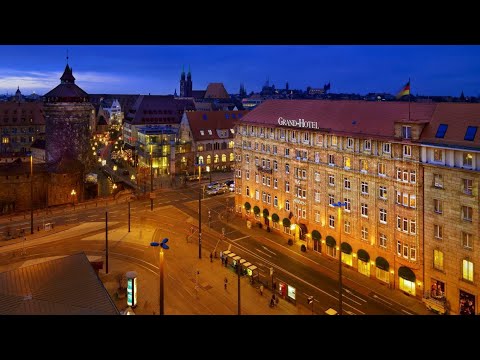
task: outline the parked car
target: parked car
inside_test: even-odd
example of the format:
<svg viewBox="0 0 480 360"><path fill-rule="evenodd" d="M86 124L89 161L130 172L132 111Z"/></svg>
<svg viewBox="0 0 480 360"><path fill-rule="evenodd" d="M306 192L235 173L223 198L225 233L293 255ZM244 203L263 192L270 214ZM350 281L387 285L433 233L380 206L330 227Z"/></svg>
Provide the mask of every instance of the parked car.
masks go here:
<svg viewBox="0 0 480 360"><path fill-rule="evenodd" d="M223 183L226 185L228 186L226 187L231 187L229 186L234 185L234 180L228 180Z"/></svg>
<svg viewBox="0 0 480 360"><path fill-rule="evenodd" d="M219 189L214 187L215 188L207 189L205 192L206 195L210 196L217 195Z"/></svg>
<svg viewBox="0 0 480 360"><path fill-rule="evenodd" d="M220 184L217 182L213 182L207 185L207 189L211 189L215 187L218 187Z"/></svg>

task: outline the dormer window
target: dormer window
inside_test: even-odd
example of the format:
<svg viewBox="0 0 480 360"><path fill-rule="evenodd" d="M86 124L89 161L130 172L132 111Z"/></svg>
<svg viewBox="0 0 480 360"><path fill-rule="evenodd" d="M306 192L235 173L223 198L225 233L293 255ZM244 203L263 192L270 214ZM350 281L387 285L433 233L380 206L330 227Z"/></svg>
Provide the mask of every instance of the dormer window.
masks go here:
<svg viewBox="0 0 480 360"><path fill-rule="evenodd" d="M411 139L411 126L402 126L402 137L405 139Z"/></svg>
<svg viewBox="0 0 480 360"><path fill-rule="evenodd" d="M204 130L200 130L200 133L203 137L205 135L204 132Z"/></svg>
<svg viewBox="0 0 480 360"><path fill-rule="evenodd" d="M210 130L207 130L209 135L212 135L212 130L208 129Z"/></svg>

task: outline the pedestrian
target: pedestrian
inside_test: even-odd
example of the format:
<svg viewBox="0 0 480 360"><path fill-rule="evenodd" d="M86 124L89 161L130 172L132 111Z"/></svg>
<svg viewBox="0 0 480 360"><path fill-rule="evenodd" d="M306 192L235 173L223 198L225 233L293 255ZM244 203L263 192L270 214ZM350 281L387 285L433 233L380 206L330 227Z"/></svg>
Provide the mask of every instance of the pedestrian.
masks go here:
<svg viewBox="0 0 480 360"><path fill-rule="evenodd" d="M225 256L225 267L228 267L228 258L229 257Z"/></svg>
<svg viewBox="0 0 480 360"><path fill-rule="evenodd" d="M224 289L227 290L227 286L228 280L226 276L224 279Z"/></svg>
<svg viewBox="0 0 480 360"><path fill-rule="evenodd" d="M210 262L213 262L213 255L211 251L210 256Z"/></svg>
<svg viewBox="0 0 480 360"><path fill-rule="evenodd" d="M273 283L272 287L274 292L276 289L276 282L273 282Z"/></svg>
<svg viewBox="0 0 480 360"><path fill-rule="evenodd" d="M263 292L264 288L262 283L260 286L260 295L263 296Z"/></svg>
<svg viewBox="0 0 480 360"><path fill-rule="evenodd" d="M222 264L223 262L223 253L221 250L219 254L220 256L221 259L222 257Z"/></svg>

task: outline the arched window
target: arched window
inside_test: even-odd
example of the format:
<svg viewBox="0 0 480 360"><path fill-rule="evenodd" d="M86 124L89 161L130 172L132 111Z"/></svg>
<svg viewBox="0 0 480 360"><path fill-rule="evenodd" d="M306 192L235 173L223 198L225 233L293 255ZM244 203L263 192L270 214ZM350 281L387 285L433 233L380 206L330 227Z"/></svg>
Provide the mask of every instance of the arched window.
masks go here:
<svg viewBox="0 0 480 360"><path fill-rule="evenodd" d="M211 164L211 155L208 155L207 158L207 164Z"/></svg>
<svg viewBox="0 0 480 360"><path fill-rule="evenodd" d="M246 186L246 196L250 196L250 193L249 186Z"/></svg>
<svg viewBox="0 0 480 360"><path fill-rule="evenodd" d="M222 154L222 162L226 162L227 160L226 154Z"/></svg>
<svg viewBox="0 0 480 360"><path fill-rule="evenodd" d="M203 156L199 156L198 159L198 163L200 164L204 164L204 160Z"/></svg>
<svg viewBox="0 0 480 360"><path fill-rule="evenodd" d="M218 163L219 161L219 156L220 155L216 154L214 156L214 163Z"/></svg>
<svg viewBox="0 0 480 360"><path fill-rule="evenodd" d="M182 156L181 163L186 163L186 159L187 158L183 157Z"/></svg>
<svg viewBox="0 0 480 360"><path fill-rule="evenodd" d="M230 157L229 158L231 162L234 161L234 154L232 153L230 153Z"/></svg>
<svg viewBox="0 0 480 360"><path fill-rule="evenodd" d="M234 148L234 141L230 141L228 145L229 148Z"/></svg>

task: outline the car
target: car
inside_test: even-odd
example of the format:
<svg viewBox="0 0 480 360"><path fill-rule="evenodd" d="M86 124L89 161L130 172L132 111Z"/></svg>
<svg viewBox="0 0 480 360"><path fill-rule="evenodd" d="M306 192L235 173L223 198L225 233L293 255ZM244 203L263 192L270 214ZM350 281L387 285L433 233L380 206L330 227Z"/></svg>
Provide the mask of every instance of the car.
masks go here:
<svg viewBox="0 0 480 360"><path fill-rule="evenodd" d="M228 186L226 187L231 187L229 186L234 185L234 180L228 180L223 183L226 185Z"/></svg>
<svg viewBox="0 0 480 360"><path fill-rule="evenodd" d="M217 182L212 182L206 186L207 189L211 189L215 187L219 187L217 186L221 185Z"/></svg>
<svg viewBox="0 0 480 360"><path fill-rule="evenodd" d="M218 193L218 188L210 188L212 189L207 189L205 192L205 194L210 196L217 195Z"/></svg>
<svg viewBox="0 0 480 360"><path fill-rule="evenodd" d="M229 189L226 185L222 185L224 186L220 186L216 188L217 190L217 194L223 194L230 190Z"/></svg>
<svg viewBox="0 0 480 360"><path fill-rule="evenodd" d="M232 192L236 191L235 190L235 188L234 184L231 184L229 187L229 191Z"/></svg>

